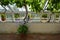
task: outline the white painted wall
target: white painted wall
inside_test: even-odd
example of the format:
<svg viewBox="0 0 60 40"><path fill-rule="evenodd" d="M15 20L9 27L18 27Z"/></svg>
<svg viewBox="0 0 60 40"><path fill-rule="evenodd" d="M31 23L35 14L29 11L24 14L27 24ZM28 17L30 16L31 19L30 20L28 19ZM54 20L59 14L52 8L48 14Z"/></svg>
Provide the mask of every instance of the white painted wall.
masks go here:
<svg viewBox="0 0 60 40"><path fill-rule="evenodd" d="M60 24L58 23L30 23L28 24L29 28L28 26L29 30L29 32L32 33L60 33ZM13 33L17 32L18 27L19 23L0 23L0 33Z"/></svg>
<svg viewBox="0 0 60 40"><path fill-rule="evenodd" d="M60 33L60 24L58 23L30 23L29 31L32 33Z"/></svg>

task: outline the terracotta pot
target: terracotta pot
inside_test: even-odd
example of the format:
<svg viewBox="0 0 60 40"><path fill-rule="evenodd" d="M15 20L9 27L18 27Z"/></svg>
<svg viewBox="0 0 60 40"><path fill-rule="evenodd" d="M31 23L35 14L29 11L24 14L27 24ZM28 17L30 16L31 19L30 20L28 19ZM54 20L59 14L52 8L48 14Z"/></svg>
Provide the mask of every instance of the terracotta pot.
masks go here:
<svg viewBox="0 0 60 40"><path fill-rule="evenodd" d="M1 18L3 22L4 20L5 22L6 18Z"/></svg>

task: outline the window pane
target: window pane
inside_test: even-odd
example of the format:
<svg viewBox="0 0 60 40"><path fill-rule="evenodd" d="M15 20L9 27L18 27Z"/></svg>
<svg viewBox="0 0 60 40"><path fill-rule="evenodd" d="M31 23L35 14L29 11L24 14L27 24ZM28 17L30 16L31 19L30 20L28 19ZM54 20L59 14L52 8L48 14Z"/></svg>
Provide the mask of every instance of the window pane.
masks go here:
<svg viewBox="0 0 60 40"><path fill-rule="evenodd" d="M20 14L16 13L14 14L15 22L19 22L20 20Z"/></svg>
<svg viewBox="0 0 60 40"><path fill-rule="evenodd" d="M6 15L6 20L9 21L13 21L13 19L12 14L8 13Z"/></svg>

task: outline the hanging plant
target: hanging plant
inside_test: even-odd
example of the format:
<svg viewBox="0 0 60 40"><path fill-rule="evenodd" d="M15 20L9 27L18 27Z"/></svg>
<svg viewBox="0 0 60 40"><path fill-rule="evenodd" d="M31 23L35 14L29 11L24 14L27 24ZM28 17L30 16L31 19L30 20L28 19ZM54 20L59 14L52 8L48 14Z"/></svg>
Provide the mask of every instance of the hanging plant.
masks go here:
<svg viewBox="0 0 60 40"><path fill-rule="evenodd" d="M1 14L1 20L4 21L6 20L6 15L5 14Z"/></svg>

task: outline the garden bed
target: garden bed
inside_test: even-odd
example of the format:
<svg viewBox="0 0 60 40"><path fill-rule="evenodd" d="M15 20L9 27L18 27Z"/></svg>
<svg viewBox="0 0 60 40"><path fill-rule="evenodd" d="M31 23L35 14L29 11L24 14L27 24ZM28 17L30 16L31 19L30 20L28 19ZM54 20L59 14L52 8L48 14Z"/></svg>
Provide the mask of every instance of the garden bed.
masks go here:
<svg viewBox="0 0 60 40"><path fill-rule="evenodd" d="M26 38L21 39L20 34L16 34L10 33L11 34L5 33L1 34L0 35L0 40L60 40L60 34L28 34L24 37Z"/></svg>

